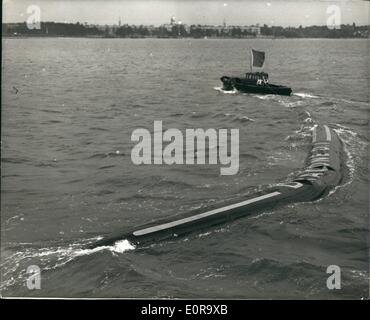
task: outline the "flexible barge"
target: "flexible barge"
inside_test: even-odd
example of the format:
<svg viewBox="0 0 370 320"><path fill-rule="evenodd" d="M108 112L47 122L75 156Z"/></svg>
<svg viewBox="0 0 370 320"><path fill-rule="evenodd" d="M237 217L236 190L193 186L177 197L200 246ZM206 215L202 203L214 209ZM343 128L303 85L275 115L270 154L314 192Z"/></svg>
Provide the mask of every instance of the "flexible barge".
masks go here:
<svg viewBox="0 0 370 320"><path fill-rule="evenodd" d="M227 202L204 209L200 209L154 222L136 227L130 231L103 239L94 246L112 244L118 240L126 239L136 245L180 236L192 232L201 230L266 210L270 210L291 203L313 201L327 194L331 189L340 184L342 177L341 159L342 155L341 141L335 132L325 125L315 127L312 134L312 147L307 159L306 167L290 181L267 188L265 190L241 199Z"/></svg>

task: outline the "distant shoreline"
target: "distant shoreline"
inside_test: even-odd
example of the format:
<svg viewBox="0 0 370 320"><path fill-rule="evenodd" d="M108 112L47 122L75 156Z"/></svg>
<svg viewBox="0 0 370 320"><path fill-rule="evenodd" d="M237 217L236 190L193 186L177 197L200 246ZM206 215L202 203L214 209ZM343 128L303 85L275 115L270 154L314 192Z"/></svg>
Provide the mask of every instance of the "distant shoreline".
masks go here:
<svg viewBox="0 0 370 320"><path fill-rule="evenodd" d="M166 40L228 40L284 40L325 40L346 40L351 39L364 40L368 41L370 38L356 37L273 37L269 36L259 37L245 37L241 38L235 37L206 37L202 38L194 37L115 37L93 36L77 36L65 35L67 36L59 35L22 35L18 36L8 35L2 35L2 39L23 39L36 38L40 39L47 38L65 38L88 39L113 39L120 40L118 39L141 40L149 39Z"/></svg>
<svg viewBox="0 0 370 320"><path fill-rule="evenodd" d="M25 23L2 23L2 33L3 37L23 37L27 38L36 37L65 37L88 38L105 38L144 39L148 38L153 39L290 39L318 38L327 39L362 38L369 39L369 34L370 26L357 26L355 23L333 27L324 26L288 27L261 25L242 26L224 25L220 26L206 25L190 25L176 23L171 20L171 23L162 25L158 27L142 25L92 25L77 23L68 23L42 22L33 28Z"/></svg>

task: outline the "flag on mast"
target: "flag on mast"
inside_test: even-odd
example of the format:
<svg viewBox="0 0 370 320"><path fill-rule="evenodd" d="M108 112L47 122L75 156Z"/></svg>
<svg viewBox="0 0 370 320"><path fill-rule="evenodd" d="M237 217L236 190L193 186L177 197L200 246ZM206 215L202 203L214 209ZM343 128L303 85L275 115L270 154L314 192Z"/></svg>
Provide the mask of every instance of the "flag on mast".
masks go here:
<svg viewBox="0 0 370 320"><path fill-rule="evenodd" d="M258 67L262 68L264 64L265 58L265 52L261 51L259 51L252 49L251 52L252 59L251 63L251 67Z"/></svg>

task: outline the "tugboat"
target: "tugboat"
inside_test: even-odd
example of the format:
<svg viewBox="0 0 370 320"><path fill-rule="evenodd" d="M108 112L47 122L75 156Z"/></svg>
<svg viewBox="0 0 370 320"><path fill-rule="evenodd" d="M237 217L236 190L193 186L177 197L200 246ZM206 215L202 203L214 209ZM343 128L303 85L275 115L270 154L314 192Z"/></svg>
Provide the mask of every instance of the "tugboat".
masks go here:
<svg viewBox="0 0 370 320"><path fill-rule="evenodd" d="M267 94L286 95L290 96L292 92L292 89L288 87L280 85L269 84L268 78L268 74L264 72L253 72L253 67L257 67L262 68L264 64L265 58L265 52L251 49L251 72L246 73L244 78L238 77L232 77L224 76L220 78L223 84L223 90L227 91L236 90L246 93Z"/></svg>

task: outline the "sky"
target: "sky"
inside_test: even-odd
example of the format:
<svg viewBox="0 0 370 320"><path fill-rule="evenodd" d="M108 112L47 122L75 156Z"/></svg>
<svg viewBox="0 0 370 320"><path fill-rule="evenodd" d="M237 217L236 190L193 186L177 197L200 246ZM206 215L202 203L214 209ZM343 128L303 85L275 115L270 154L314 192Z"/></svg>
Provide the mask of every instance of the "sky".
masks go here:
<svg viewBox="0 0 370 320"><path fill-rule="evenodd" d="M329 7L335 5L340 9L340 21L344 24L350 24L354 22L358 25L365 25L369 24L370 1L360 0L237 0L230 1L225 0L3 0L3 22L21 22L26 21L28 17L27 8L31 5L39 5L41 16L41 21L48 21L97 24L118 24L119 17L123 24L129 24L160 25L169 22L171 15L184 24L221 25L224 21L229 25L242 25L263 24L279 26L294 26L325 25L331 13L327 11Z"/></svg>

